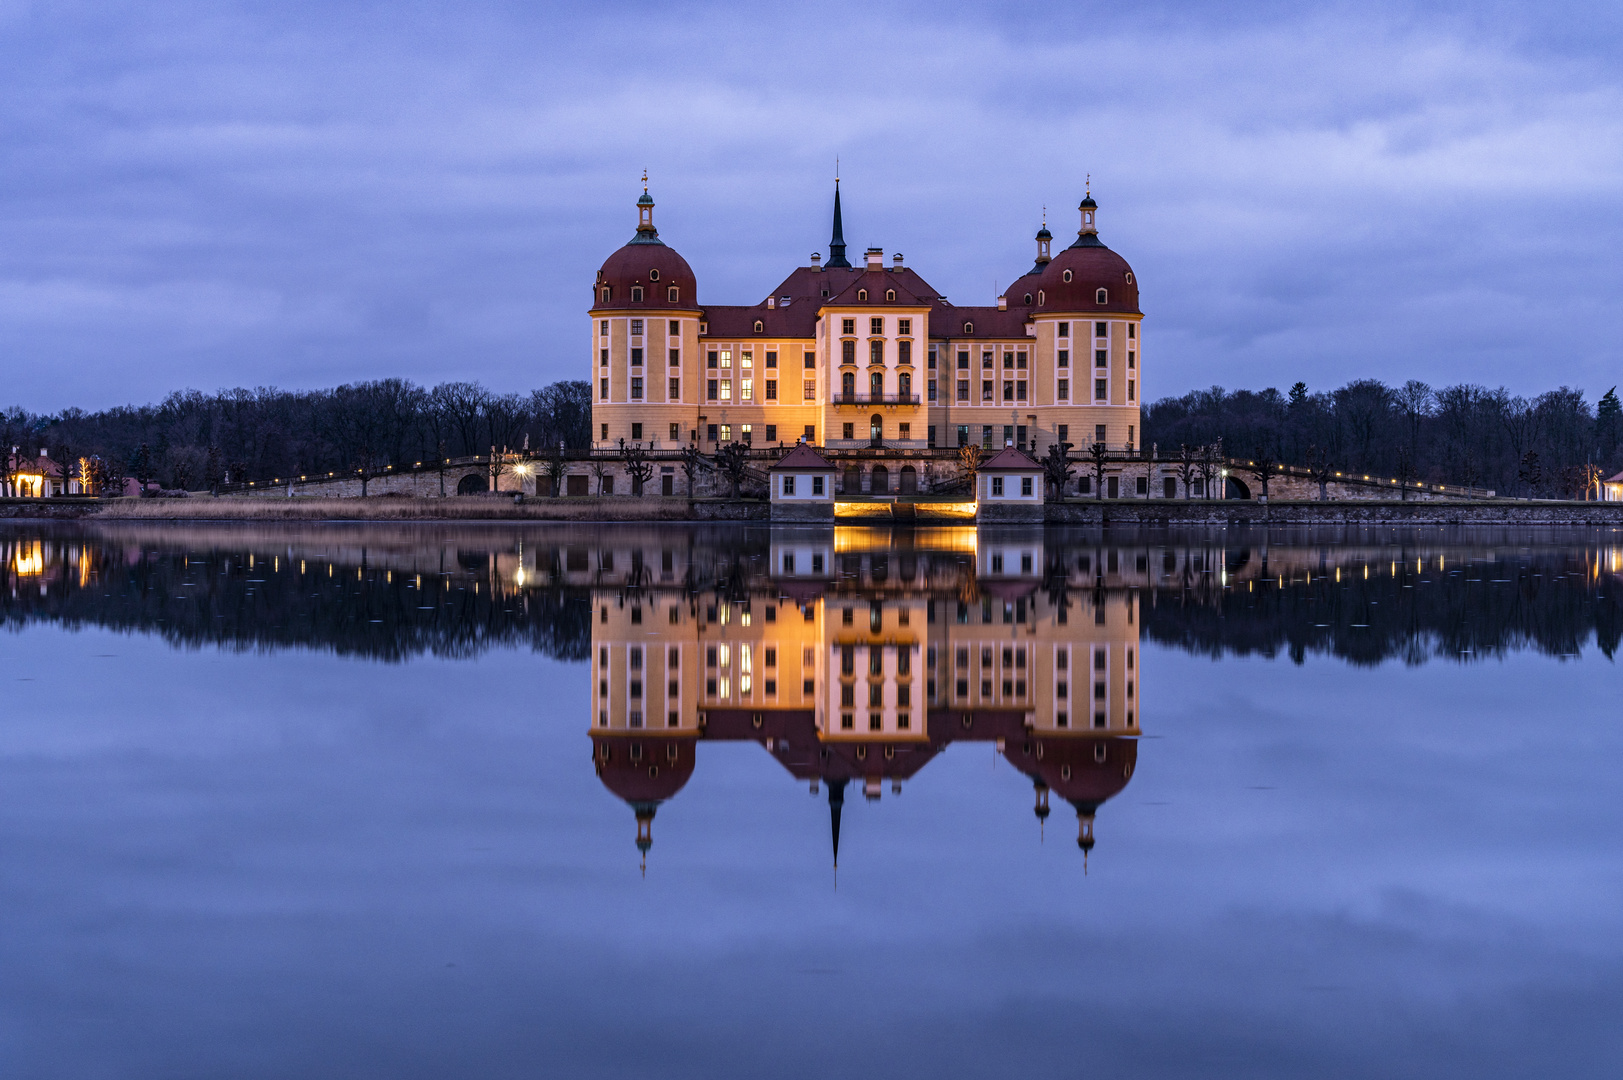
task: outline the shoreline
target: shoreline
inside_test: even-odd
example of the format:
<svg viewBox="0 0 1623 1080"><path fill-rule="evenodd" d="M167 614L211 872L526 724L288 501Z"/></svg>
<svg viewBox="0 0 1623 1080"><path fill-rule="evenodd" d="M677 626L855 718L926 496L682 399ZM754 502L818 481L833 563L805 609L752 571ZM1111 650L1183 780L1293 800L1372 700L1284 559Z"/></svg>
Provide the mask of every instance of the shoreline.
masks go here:
<svg viewBox="0 0 1623 1080"><path fill-rule="evenodd" d="M298 498L286 500L228 497L165 500L0 500L0 520L82 520L148 522L297 522L404 523L459 522L593 524L770 523L771 504L758 500L604 497L527 498L521 502L487 496L432 498ZM1265 503L1235 500L1071 500L1045 504L1044 525L1218 526L1279 525L1497 525L1623 527L1623 503L1496 500L1489 502L1399 501L1281 501ZM838 518L848 524L912 524L892 519L891 502L873 502L871 514Z"/></svg>

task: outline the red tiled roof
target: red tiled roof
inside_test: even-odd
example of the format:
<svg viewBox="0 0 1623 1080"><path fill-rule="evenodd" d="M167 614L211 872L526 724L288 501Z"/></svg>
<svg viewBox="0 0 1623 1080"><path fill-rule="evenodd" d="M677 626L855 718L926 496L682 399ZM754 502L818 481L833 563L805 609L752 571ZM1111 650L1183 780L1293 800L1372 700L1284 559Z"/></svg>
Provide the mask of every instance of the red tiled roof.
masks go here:
<svg viewBox="0 0 1623 1080"><path fill-rule="evenodd" d="M1023 451L1008 446L979 466L978 472L1014 472L1041 471L1042 466Z"/></svg>
<svg viewBox="0 0 1623 1080"><path fill-rule="evenodd" d="M793 471L833 472L836 468L809 445L803 442L798 444L786 455L769 469L774 472Z"/></svg>
<svg viewBox="0 0 1623 1080"><path fill-rule="evenodd" d="M932 310L930 318L930 337L939 338L986 340L1020 339L1027 337L1025 328L1030 314L1025 309L1004 311L994 307L963 307L944 305ZM966 333L965 324L972 325L973 331Z"/></svg>

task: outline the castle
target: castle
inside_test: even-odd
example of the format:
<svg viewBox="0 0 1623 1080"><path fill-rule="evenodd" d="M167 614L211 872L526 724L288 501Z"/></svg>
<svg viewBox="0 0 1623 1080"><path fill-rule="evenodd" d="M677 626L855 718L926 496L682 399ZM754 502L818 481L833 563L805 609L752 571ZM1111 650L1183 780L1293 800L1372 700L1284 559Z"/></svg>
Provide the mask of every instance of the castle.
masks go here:
<svg viewBox="0 0 1623 1080"><path fill-rule="evenodd" d="M639 199L636 235L604 262L592 286L593 448L607 450L635 443L657 451L695 445L707 453L733 441L759 447L809 442L846 461L847 487L859 473L863 492L916 491L917 473L907 459L949 456L970 443L992 450L1011 445L1039 455L1055 442L1080 447L1102 442L1115 453L1131 452L1140 427L1142 318L1136 277L1126 260L1100 242L1092 194L1081 200L1077 241L1055 254L1046 225L1036 234L1036 262L989 307L954 306L895 253L887 267L882 248L869 248L855 267L846 256L838 180L827 263L815 254L755 305L700 304L695 273L683 257L659 237L647 188Z"/></svg>

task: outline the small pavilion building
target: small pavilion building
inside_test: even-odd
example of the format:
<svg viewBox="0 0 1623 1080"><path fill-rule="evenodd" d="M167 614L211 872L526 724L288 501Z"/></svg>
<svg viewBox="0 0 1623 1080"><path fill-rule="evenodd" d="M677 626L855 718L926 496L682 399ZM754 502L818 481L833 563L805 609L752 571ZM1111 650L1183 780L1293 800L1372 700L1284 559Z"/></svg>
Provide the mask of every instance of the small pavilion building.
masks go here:
<svg viewBox="0 0 1623 1080"><path fill-rule="evenodd" d="M802 442L769 469L771 516L774 521L809 522L831 522L834 517L835 486L836 468L807 443Z"/></svg>
<svg viewBox="0 0 1623 1080"><path fill-rule="evenodd" d="M1041 465L1024 452L1011 446L1006 448L981 465L976 478L977 518L983 522L1041 522L1044 516L1043 499L1043 470Z"/></svg>

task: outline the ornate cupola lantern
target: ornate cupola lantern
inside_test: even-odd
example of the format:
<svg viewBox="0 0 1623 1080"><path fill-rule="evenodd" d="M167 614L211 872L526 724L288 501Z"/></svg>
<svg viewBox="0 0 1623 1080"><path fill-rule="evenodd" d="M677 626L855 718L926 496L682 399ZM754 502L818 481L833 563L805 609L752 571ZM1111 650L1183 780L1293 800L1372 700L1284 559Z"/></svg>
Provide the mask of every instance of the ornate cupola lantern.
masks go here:
<svg viewBox="0 0 1623 1080"><path fill-rule="evenodd" d="M655 203L648 191L646 170L643 175L644 190L637 202L639 219L636 235L627 243L634 244L662 244L652 220L652 213Z"/></svg>
<svg viewBox="0 0 1623 1080"><path fill-rule="evenodd" d="M1091 196L1091 177L1085 191L1085 197L1079 205L1081 224L1075 246L1092 246L1099 245L1096 217L1097 205Z"/></svg>
<svg viewBox="0 0 1623 1080"><path fill-rule="evenodd" d="M1036 267L1041 268L1051 261L1051 246L1052 236L1046 226L1046 208L1044 208L1043 221L1042 226L1036 235L1037 248Z"/></svg>

